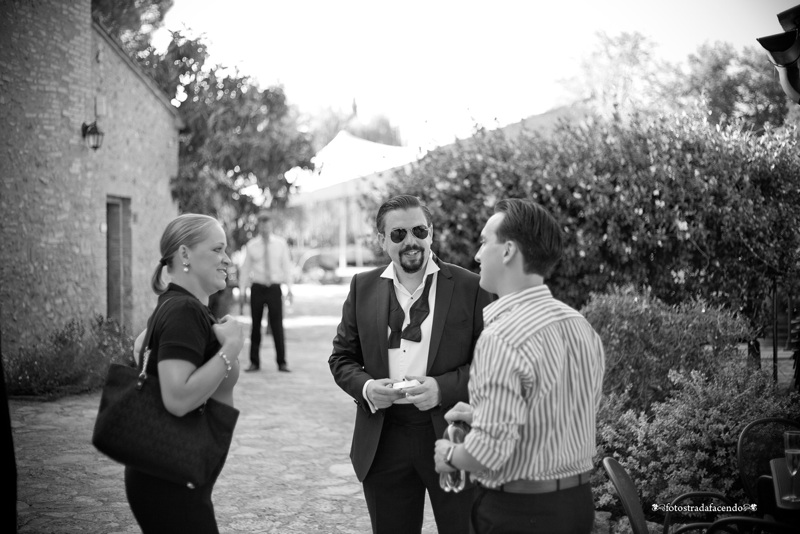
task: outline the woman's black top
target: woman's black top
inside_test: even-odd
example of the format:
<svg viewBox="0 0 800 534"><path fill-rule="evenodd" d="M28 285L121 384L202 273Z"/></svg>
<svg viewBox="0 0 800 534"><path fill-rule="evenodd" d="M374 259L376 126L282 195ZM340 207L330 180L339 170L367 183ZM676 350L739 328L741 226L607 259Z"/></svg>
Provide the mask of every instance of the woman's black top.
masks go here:
<svg viewBox="0 0 800 534"><path fill-rule="evenodd" d="M213 477L206 485L192 489L141 472L129 467L125 468L125 490L132 512L144 534L170 534L178 532L190 532L194 534L219 534L211 496L216 479L225 464L224 460L216 469ZM216 321L210 310L193 295L183 288L175 284L169 284L167 291L158 298L158 311L149 321L148 334L153 327L151 351L147 367L147 374L158 376L158 362L170 359L186 360L200 367L218 352L220 345L212 329Z"/></svg>
<svg viewBox="0 0 800 534"><path fill-rule="evenodd" d="M147 373L158 377L158 362L170 359L186 360L199 367L212 358L219 350L221 346L214 333L212 327L217 321L207 306L203 304L192 294L180 286L171 283L158 300L158 307L150 323L155 319L155 324L149 327L154 329L150 346L151 352L148 363Z"/></svg>

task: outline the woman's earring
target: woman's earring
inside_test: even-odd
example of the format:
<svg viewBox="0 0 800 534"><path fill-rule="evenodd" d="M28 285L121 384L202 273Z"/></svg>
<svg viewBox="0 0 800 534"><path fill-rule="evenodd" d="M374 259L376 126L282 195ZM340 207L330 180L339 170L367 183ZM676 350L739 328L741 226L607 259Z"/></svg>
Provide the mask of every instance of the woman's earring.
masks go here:
<svg viewBox="0 0 800 534"><path fill-rule="evenodd" d="M188 273L189 271L189 264L185 262L183 262L183 271Z"/></svg>

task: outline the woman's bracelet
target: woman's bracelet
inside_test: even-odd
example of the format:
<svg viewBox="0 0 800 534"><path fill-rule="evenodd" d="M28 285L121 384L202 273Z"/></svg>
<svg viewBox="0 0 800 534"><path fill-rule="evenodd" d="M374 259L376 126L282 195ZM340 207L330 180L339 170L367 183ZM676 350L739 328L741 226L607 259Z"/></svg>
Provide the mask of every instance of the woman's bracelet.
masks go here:
<svg viewBox="0 0 800 534"><path fill-rule="evenodd" d="M231 363L228 357L224 352L220 351L218 354L223 360L225 364L226 368L226 371L224 379L227 379L229 373L232 369Z"/></svg>

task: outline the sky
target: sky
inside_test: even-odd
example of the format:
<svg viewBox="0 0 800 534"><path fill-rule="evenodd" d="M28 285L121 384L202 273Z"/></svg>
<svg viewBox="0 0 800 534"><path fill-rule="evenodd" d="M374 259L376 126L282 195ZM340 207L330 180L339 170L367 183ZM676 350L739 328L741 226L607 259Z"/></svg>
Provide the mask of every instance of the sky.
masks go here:
<svg viewBox="0 0 800 534"><path fill-rule="evenodd" d="M506 125L570 102L575 93L567 88L566 80L579 83L580 63L596 47L598 31L613 37L625 32L639 32L655 43L657 58L681 63L703 43L726 42L738 50L745 46L760 47L755 38L783 32L776 14L799 4L800 0L466 0L385 0L176 0L165 18L165 28L205 37L213 63L239 68L240 73L253 77L261 87L282 84L289 101L305 114L317 114L328 108L348 112L355 100L361 120L383 114L398 128L406 145L430 148L470 134L477 123L490 128ZM156 47L164 38L163 31L155 40Z"/></svg>

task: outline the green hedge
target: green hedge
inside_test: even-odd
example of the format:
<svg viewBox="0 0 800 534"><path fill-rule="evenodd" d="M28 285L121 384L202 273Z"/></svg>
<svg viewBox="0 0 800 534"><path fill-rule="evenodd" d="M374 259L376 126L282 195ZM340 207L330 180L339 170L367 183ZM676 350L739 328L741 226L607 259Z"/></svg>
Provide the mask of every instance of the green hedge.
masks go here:
<svg viewBox="0 0 800 534"><path fill-rule="evenodd" d="M648 411L652 403L667 400L675 386L668 378L669 371L692 370L711 372L719 362L736 358L740 353L740 343L751 336L746 324L733 313L697 300L674 306L669 306L657 298L648 290L638 292L631 288L615 288L608 293L592 295L582 312L602 338L606 354L606 370L603 389L604 393L614 393L622 397L624 408Z"/></svg>
<svg viewBox="0 0 800 534"><path fill-rule="evenodd" d="M97 314L89 323L77 319L69 321L63 328L54 332L47 341L20 349L17 353L5 358L3 362L8 395L30 395L50 398L93 390L103 386L110 362L132 364L133 337L115 321Z"/></svg>
<svg viewBox="0 0 800 534"><path fill-rule="evenodd" d="M771 312L761 305L769 296L773 277L778 276L784 288L798 280L797 250L800 246L800 188L796 177L800 174L800 154L795 131L767 129L757 134L739 125L714 126L694 110L671 116L635 116L626 121L590 118L579 124L560 124L545 136L525 131L519 135L504 135L502 131L478 131L473 137L432 151L397 179L374 201L379 204L387 194L402 192L424 197L434 216L434 248L445 260L473 268L481 229L499 198L529 198L543 205L560 222L565 234L565 255L548 283L556 297L579 309L591 293L607 292L612 285L650 286L657 297L673 305L701 296L707 302L736 310L756 328L769 323Z"/></svg>
<svg viewBox="0 0 800 534"><path fill-rule="evenodd" d="M603 400L598 416L597 445L597 466L606 455L616 457L635 481L645 509L656 503L665 504L684 492L705 490L720 492L740 504L747 504L738 474L736 451L738 436L743 427L756 418L781 416L800 420L800 395L786 393L776 388L768 371L758 369L742 350L737 349L737 337L744 330L744 321L728 311L708 306L699 301L671 307L644 293L626 289L603 295L594 295L583 311L603 338L607 364ZM592 479L597 508L621 514L620 502L601 467Z"/></svg>
<svg viewBox="0 0 800 534"><path fill-rule="evenodd" d="M739 479L736 458L736 447L739 434L743 427L752 420L764 417L787 417L800 420L800 398L795 394L787 395L777 391L768 372L755 369L743 359L720 362L719 368L711 375L695 372L670 372L670 379L677 388L673 396L664 402L654 404L651 416L622 409L617 397L609 395L599 415L598 428L598 461L605 456L616 457L636 482L645 506L655 503L665 504L683 492L704 490L721 492L740 504L748 504ZM599 508L617 505L611 484L604 476L596 481L595 491Z"/></svg>

